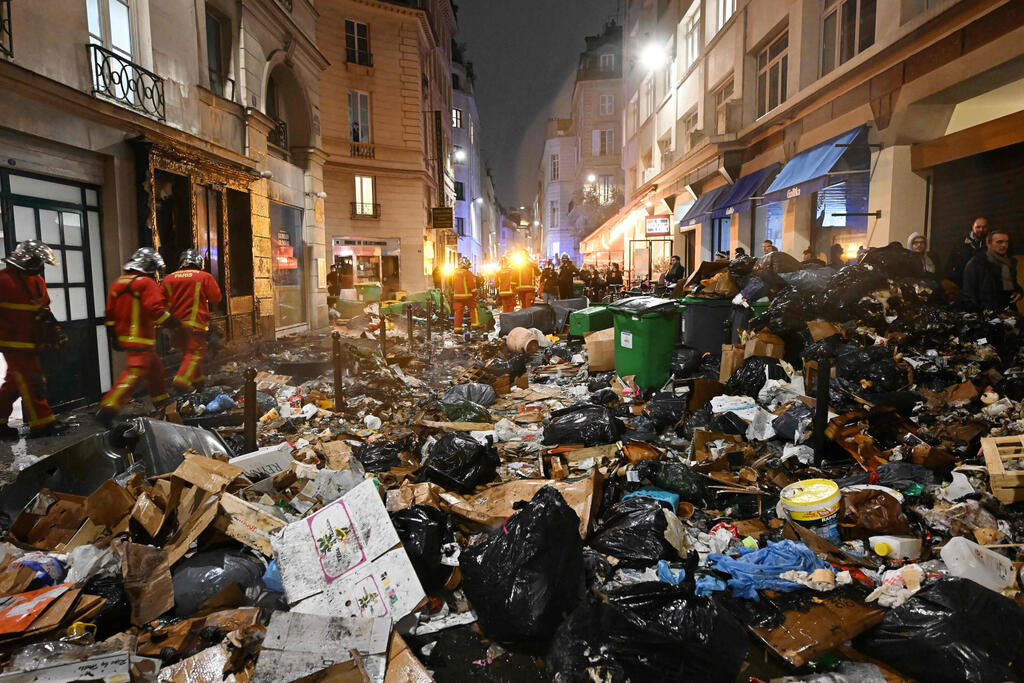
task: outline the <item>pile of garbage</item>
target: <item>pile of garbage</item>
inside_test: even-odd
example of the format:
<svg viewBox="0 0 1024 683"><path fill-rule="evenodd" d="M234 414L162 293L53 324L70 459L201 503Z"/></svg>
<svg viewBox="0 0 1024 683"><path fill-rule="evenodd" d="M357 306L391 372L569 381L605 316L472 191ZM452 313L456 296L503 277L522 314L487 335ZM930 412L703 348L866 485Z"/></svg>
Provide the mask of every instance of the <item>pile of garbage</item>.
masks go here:
<svg viewBox="0 0 1024 683"><path fill-rule="evenodd" d="M669 381L653 390L592 361L594 347L531 314L521 318L541 328L498 329L469 343L446 332L439 342L407 327L381 351L374 330L341 321L344 373L336 396L329 337L312 336L261 352L257 380L258 448L244 452L242 362L224 364L204 391L180 398L157 419L137 418L31 464L3 491L0 507L0 663L13 680L85 680L120 675L134 681L434 680L738 680L1014 680L1024 678L1024 662L1011 644L1024 633L1018 571L1024 556L1024 439L1024 367L1016 316L965 313L949 306L942 289L879 254L809 287L762 267L760 280L774 298L766 313L751 320L741 342L712 355L676 348ZM758 274L738 263L733 278Z"/></svg>

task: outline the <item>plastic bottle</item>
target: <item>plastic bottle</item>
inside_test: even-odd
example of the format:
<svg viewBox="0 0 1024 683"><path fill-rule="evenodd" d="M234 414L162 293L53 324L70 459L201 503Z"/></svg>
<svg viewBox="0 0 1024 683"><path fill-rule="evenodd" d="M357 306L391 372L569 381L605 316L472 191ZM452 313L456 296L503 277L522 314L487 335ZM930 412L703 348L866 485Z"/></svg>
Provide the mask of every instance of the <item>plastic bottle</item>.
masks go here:
<svg viewBox="0 0 1024 683"><path fill-rule="evenodd" d="M994 551L979 545L963 537L954 537L948 541L939 554L952 576L969 579L994 591L1000 592L1014 583L1014 565L1008 558Z"/></svg>
<svg viewBox="0 0 1024 683"><path fill-rule="evenodd" d="M914 560L920 557L922 545L921 539L911 536L880 535L868 537L869 545L875 554L888 559L901 560Z"/></svg>

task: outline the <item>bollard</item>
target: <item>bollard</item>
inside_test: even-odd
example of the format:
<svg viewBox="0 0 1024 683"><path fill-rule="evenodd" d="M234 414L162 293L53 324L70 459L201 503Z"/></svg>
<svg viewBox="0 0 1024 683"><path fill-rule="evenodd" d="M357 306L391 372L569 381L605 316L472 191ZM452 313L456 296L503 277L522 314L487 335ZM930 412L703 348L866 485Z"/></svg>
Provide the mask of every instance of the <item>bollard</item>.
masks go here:
<svg viewBox="0 0 1024 683"><path fill-rule="evenodd" d="M257 425L259 417L258 410L257 388L255 379L257 374L256 368L248 367L244 373L244 440L246 453L252 452L257 449Z"/></svg>
<svg viewBox="0 0 1024 683"><path fill-rule="evenodd" d="M411 303L407 303L406 306L408 333L408 343L410 352L414 351L415 347L415 337L414 322L413 309Z"/></svg>
<svg viewBox="0 0 1024 683"><path fill-rule="evenodd" d="M334 412L340 412L343 399L343 373L341 343L341 335L339 331L334 331L332 334L333 342L332 357L334 381Z"/></svg>
<svg viewBox="0 0 1024 683"><path fill-rule="evenodd" d="M380 318L380 326L379 330L380 336L380 345L382 357L384 359L385 365L387 364L386 357L387 331L387 321L386 316L381 313Z"/></svg>
<svg viewBox="0 0 1024 683"><path fill-rule="evenodd" d="M819 464L824 459L826 441L825 430L828 422L829 390L832 358L822 353L818 361L818 366L816 382L815 411L813 423L815 460Z"/></svg>
<svg viewBox="0 0 1024 683"><path fill-rule="evenodd" d="M432 297L428 297L427 301L426 318L426 340L428 347L431 341L432 331L433 305Z"/></svg>

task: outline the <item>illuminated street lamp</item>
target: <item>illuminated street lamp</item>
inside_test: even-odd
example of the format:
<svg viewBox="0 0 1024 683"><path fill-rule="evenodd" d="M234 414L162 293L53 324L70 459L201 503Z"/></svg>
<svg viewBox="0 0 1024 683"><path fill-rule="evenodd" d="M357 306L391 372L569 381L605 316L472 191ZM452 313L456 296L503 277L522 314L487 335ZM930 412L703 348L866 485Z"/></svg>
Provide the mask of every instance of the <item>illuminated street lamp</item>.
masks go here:
<svg viewBox="0 0 1024 683"><path fill-rule="evenodd" d="M466 152L461 149L454 151L454 157L455 161L460 162L465 161L466 157Z"/></svg>
<svg viewBox="0 0 1024 683"><path fill-rule="evenodd" d="M666 49L661 45L654 43L649 43L640 51L640 61L644 68L649 71L655 71L663 67L667 63L668 57Z"/></svg>
<svg viewBox="0 0 1024 683"><path fill-rule="evenodd" d="M596 182L596 175L591 173L587 177L587 182L592 184Z"/></svg>

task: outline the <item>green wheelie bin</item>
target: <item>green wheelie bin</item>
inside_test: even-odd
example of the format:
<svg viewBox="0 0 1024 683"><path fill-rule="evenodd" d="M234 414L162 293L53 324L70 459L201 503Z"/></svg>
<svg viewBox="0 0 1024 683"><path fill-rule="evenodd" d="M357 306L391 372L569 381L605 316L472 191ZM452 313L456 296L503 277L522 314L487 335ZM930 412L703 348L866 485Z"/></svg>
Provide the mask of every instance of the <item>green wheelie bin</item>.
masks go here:
<svg viewBox="0 0 1024 683"><path fill-rule="evenodd" d="M615 365L618 376L633 376L637 386L643 388L660 388L671 377L671 367L679 324L679 306L676 300L645 296L638 296L619 300L608 306L614 315L615 349Z"/></svg>

